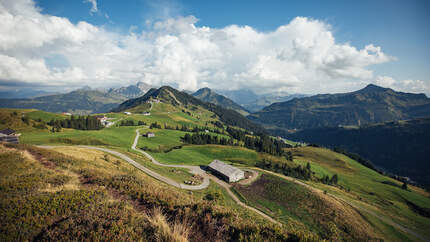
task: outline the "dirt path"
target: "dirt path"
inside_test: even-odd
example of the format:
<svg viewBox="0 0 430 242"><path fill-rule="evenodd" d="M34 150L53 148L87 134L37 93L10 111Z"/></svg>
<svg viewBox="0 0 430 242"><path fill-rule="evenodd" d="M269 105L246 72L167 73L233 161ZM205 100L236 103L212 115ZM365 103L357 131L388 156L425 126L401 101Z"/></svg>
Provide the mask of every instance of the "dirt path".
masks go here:
<svg viewBox="0 0 430 242"><path fill-rule="evenodd" d="M250 169L243 169L241 170L247 171L252 173L251 177L247 178L249 179L242 180L238 182L241 185L248 185L254 182L258 177L258 172L254 170Z"/></svg>
<svg viewBox="0 0 430 242"><path fill-rule="evenodd" d="M139 130L137 128L136 132L136 136L133 144L131 148L134 150L143 154L155 164L166 167L182 168L186 168L190 170L190 172L194 174L198 174L204 177L204 182L200 186L205 185L205 189L209 184L209 179L215 182L224 188L225 188L228 193L237 204L248 209L253 211L262 216L270 221L279 225L282 225L280 223L264 213L260 211L241 202L237 196L230 190L231 186L227 183L221 180L214 176L208 175L202 168L198 166L182 165L171 165L163 164L159 162L146 152L142 150L136 148L140 134ZM187 188L188 185L180 185L184 186L180 188L188 189ZM255 179L258 176L254 175ZM251 172L257 172L251 170ZM191 187L196 187L195 185Z"/></svg>
<svg viewBox="0 0 430 242"><path fill-rule="evenodd" d="M187 169L191 172L190 173L202 176L204 178L202 184L196 185L191 185L179 184L179 187L183 189L192 190L199 190L207 188L209 185L209 178L205 171L200 168L199 166L177 165L171 165L163 164L159 162L151 156L151 155L144 151L136 148L140 134L139 130L137 128L136 133L136 135L133 143L131 147L134 150L142 154L152 161L154 164L165 167L178 168L183 168Z"/></svg>

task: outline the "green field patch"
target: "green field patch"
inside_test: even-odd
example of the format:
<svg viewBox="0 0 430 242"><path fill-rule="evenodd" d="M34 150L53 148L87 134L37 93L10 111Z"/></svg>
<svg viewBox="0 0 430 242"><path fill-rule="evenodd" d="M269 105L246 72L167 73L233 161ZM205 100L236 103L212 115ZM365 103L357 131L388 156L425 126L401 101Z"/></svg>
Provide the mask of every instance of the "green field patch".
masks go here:
<svg viewBox="0 0 430 242"><path fill-rule="evenodd" d="M146 167L158 173L163 176L167 177L183 185L184 181L197 181L198 179L194 177L194 175L190 173L188 169L182 168L163 167L153 163L148 159L144 157L139 154L135 153L127 152L127 155L131 157L136 161Z"/></svg>
<svg viewBox="0 0 430 242"><path fill-rule="evenodd" d="M61 114L53 113L37 110L38 111L34 111L26 113L25 115L31 119L36 120L40 119L46 122L48 122L52 120L53 119L58 119L63 120L61 119L66 119L68 116Z"/></svg>
<svg viewBox="0 0 430 242"><path fill-rule="evenodd" d="M61 144L76 145L109 145L98 139L94 139L89 137L76 137L72 138L64 137L55 137L57 138L53 138L49 139L49 143Z"/></svg>
<svg viewBox="0 0 430 242"><path fill-rule="evenodd" d="M144 103L144 104L137 106L133 108L126 110L132 113L136 113L149 112L150 106L152 106L148 103Z"/></svg>
<svg viewBox="0 0 430 242"><path fill-rule="evenodd" d="M73 145L73 141L79 143L79 140L85 140L94 142L98 142L102 143L106 145L126 148L130 147L133 141L135 134L135 127L118 127L114 128L107 128L100 130L79 130L65 129L61 132L57 132L53 133L49 132L44 132L36 131L23 133L19 140L23 143L40 145L44 144L64 144L68 142Z"/></svg>
<svg viewBox="0 0 430 242"><path fill-rule="evenodd" d="M187 132L179 131L175 130L157 129L142 129L140 132L143 134L149 132L153 132L155 135L155 137L141 137L139 138L138 147L141 148L146 147L150 149L157 149L164 147L170 147L182 145L181 139L180 138L184 136Z"/></svg>
<svg viewBox="0 0 430 242"><path fill-rule="evenodd" d="M257 152L241 147L228 146L214 145L193 145L191 146L185 146L180 149L175 149L167 153L156 153L152 152L151 155L159 161L164 163L173 164L207 165L215 159L226 161L230 161L247 165L252 166L257 162L259 158Z"/></svg>

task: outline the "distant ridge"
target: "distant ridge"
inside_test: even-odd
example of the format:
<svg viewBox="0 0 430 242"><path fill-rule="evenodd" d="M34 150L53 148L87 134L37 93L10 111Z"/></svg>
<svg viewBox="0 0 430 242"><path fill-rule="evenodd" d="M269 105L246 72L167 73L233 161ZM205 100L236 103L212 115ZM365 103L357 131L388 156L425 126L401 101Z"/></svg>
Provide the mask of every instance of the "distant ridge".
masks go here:
<svg viewBox="0 0 430 242"><path fill-rule="evenodd" d="M244 129L258 133L267 133L267 131L261 126L251 121L242 115L237 112L233 110L222 107L212 103L204 102L199 99L192 96L184 92L179 91L169 86L164 86L157 89L152 88L144 95L138 98L131 99L126 101L122 103L116 108L111 111L115 112L119 112L134 108L140 105L144 105L147 101L153 99L157 99L164 103L180 107L191 106L193 105L202 107L214 113L218 116L221 121L228 125L240 127Z"/></svg>
<svg viewBox="0 0 430 242"><path fill-rule="evenodd" d="M332 127L340 125L356 125L417 118L420 117L425 117L430 115L430 99L423 94L417 94L397 92L389 88L385 88L370 84L364 88L355 92L335 94L321 94L309 97L298 98L285 102L275 103L267 107L260 111L248 116L251 120L279 129L302 129L322 127Z"/></svg>
<svg viewBox="0 0 430 242"><path fill-rule="evenodd" d="M249 111L248 111L241 106L230 99L222 95L221 95L206 87L207 88L202 88L192 94L192 96L193 96L205 102L207 102L215 104L223 107L229 109L231 109L245 116L249 114Z"/></svg>
<svg viewBox="0 0 430 242"><path fill-rule="evenodd" d="M49 112L68 112L78 114L102 113L110 110L122 102L130 98L142 96L150 88L147 84L139 82L135 85L113 89L106 91L92 89L88 86L85 86L72 92L61 94L50 95L32 98L8 99L0 99L0 107L5 108L14 108L37 109Z"/></svg>
<svg viewBox="0 0 430 242"><path fill-rule="evenodd" d="M145 94L151 87L151 86L143 82L139 82L135 85L131 85L114 89L113 88L108 90L108 92L109 94L122 96L129 99L139 97Z"/></svg>

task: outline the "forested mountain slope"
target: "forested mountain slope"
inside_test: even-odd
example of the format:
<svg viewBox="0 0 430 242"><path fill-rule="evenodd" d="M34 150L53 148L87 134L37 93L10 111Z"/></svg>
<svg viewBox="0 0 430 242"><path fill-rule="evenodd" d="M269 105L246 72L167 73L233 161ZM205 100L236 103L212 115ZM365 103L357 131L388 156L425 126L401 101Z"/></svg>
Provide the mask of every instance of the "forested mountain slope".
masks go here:
<svg viewBox="0 0 430 242"><path fill-rule="evenodd" d="M384 88L371 84L363 89L354 92L337 94L326 94L294 99L287 102L275 103L254 114L248 116L250 119L263 124L267 127L285 129L303 129L321 127L332 127L340 125L355 125L409 119L420 117L424 117L430 115L430 99L423 94L417 94L398 92L388 88Z"/></svg>

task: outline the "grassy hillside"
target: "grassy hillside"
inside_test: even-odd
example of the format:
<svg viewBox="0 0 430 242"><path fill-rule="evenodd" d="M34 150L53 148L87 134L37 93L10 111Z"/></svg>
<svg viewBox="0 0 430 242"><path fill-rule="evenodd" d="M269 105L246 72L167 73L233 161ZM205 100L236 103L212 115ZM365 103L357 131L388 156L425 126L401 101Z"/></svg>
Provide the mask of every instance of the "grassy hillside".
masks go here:
<svg viewBox="0 0 430 242"><path fill-rule="evenodd" d="M354 240L372 240L381 239L381 235L377 233L361 214L354 209L326 195L314 192L305 187L275 176L267 174L263 174L258 180L250 185L236 185L235 189L245 198L247 203L252 205L260 209L286 223L292 220L300 221L303 225L322 238L330 240L345 240L349 241Z"/></svg>
<svg viewBox="0 0 430 242"><path fill-rule="evenodd" d="M219 119L222 122L227 125L240 127L247 130L257 133L266 133L266 130L259 125L252 122L237 112L229 109L224 108L214 104L204 102L184 92L181 92L169 86L164 86L158 89L151 89L143 97L128 100L124 102L116 108L111 111L116 112L120 112L128 110L134 110L142 106L147 107L148 104L145 102L155 99L160 100L162 103L171 105L178 108L191 110L193 114L199 113L197 111L203 109L214 113L213 118Z"/></svg>
<svg viewBox="0 0 430 242"><path fill-rule="evenodd" d="M212 182L208 189L189 193L155 181L113 156L104 157L102 152L84 151L77 148L56 148L61 152L74 158L59 157L55 152L24 146L20 146L38 157L43 156L42 163L50 159L58 167L53 172L75 173L81 183L65 183L64 187L79 186L78 191L94 188L97 192L104 192L93 204L99 204L128 196L126 206L130 208L136 205L145 207L149 204L151 208L144 213L151 215L154 207L163 207L163 216L167 217L165 228L174 228L176 219L183 220L183 206L193 209L192 223L206 223L200 210L195 210L195 204L205 203L210 211L228 211L214 220L219 234L213 236L226 236L238 241L239 234L253 233L251 240L285 240L284 235L317 240L325 239L352 240L381 239L393 241L418 240L412 235L401 231L386 221L391 221L424 237L430 237L427 229L430 224L428 216L430 210L429 193L409 185L409 190L403 190L400 183L365 167L345 156L326 149L311 147L285 148L293 157L293 161L288 160L289 155L275 156L238 146L218 145L202 145L182 144L181 139L187 132L163 128L165 124L172 127L181 125L217 128L221 134L201 132L209 135L227 136L220 131L227 127L214 113L199 106L176 106L165 102L148 107L152 115L112 113L106 115L117 123L109 128L91 131L66 129L54 133L27 125L22 132L21 141L30 144L72 145L81 144L106 146L126 154L144 166L180 183L193 177L184 169L173 169L154 165L141 154L130 149L137 128L143 133L150 130L146 125L136 126L119 126L121 120L143 121L149 124L155 121L163 127L151 129L157 135L153 138L141 137L137 147L151 149L149 153L162 163L175 164L206 165L216 158L241 167L263 167L269 161L273 166L271 170L293 175L299 166L304 167L309 163L313 174L307 182L309 188L284 177L278 178L275 174L255 168L262 173L260 179L249 185L237 186L236 191L246 203L261 210L283 223L283 228L267 229L272 227L265 219L239 206L231 197L224 188ZM96 218L108 212L98 210L78 209L48 219L48 229L39 223L37 232L63 228L63 218L68 222L64 226L77 226L74 219L80 219L75 211L82 210ZM186 238L198 240L209 231L196 225L191 226ZM338 174L338 183L334 186L321 184L319 177ZM52 115L29 110L24 112L43 118ZM13 161L20 151L14 151L5 159ZM39 213L37 209L17 207L17 211L35 211ZM52 186L56 193L63 189L43 182L42 186ZM133 230L134 223L126 219L127 229ZM253 227L242 225L244 220L252 221ZM14 186L23 182L14 180L7 185ZM219 198L212 202L207 201L207 196ZM179 146L176 150L159 148ZM38 217L45 219L51 215L45 214ZM6 224L10 225L15 217L11 217ZM58 224L62 225L49 228L49 224ZM19 117L15 117L17 123L23 120ZM25 172L24 177L34 177ZM18 178L15 171L9 172ZM51 234L61 235L62 231ZM38 169L37 174L45 174ZM84 198L75 198L84 202ZM36 218L24 218L30 221ZM44 203L46 208L51 203ZM5 204L12 203L7 199ZM152 228L148 231L158 231Z"/></svg>
<svg viewBox="0 0 430 242"><path fill-rule="evenodd" d="M43 127L43 125L40 125L45 123L53 118L58 119L63 119L66 117L65 115L46 112L33 109L6 109L0 108L0 129L10 128L20 132L24 131L25 132L37 131L38 132L47 132L47 127Z"/></svg>
<svg viewBox="0 0 430 242"><path fill-rule="evenodd" d="M356 127L346 127L324 128L305 130L288 135L289 139L300 140L311 143L315 143L329 147L338 147L353 153L357 153L362 157L369 160L375 165L389 172L403 176L407 176L425 186L430 187L430 165L428 162L430 155L430 149L428 148L430 133L430 118L422 118L413 120L383 123Z"/></svg>
<svg viewBox="0 0 430 242"><path fill-rule="evenodd" d="M407 191L401 188L401 183L395 180L380 174L339 153L336 153L327 149L310 147L291 148L294 158L294 162L303 165L309 162L312 170L319 177L326 175L337 174L339 178L338 182L339 186L331 186L320 183L312 182L308 182L313 186L329 192L363 207L375 213L389 218L405 227L418 232L424 236L430 237L430 232L427 230L430 225L430 194L422 189L410 185ZM392 232L389 226L378 228L388 234Z"/></svg>
<svg viewBox="0 0 430 242"><path fill-rule="evenodd" d="M239 240L239 238L250 240L285 240L289 237L296 238L300 236L300 232L287 231L273 225L261 224L261 220L241 211L218 205L217 201L210 202L159 183L139 172L122 161L116 162L114 157L110 157L109 161L97 155L90 160L78 159L55 152L28 146L0 146L1 167L0 172L0 187L2 192L0 196L0 241L19 240L139 240L143 238L153 241L200 241L205 238L211 238L215 240Z"/></svg>

